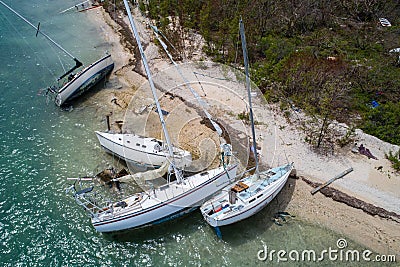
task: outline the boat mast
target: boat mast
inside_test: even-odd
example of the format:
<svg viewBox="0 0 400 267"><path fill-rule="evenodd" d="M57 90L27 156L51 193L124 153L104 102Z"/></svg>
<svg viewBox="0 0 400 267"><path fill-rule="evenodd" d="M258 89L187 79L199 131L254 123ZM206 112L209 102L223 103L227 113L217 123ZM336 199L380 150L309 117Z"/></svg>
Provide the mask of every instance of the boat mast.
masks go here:
<svg viewBox="0 0 400 267"><path fill-rule="evenodd" d="M249 111L252 132L253 146L253 150L255 161L255 166L256 164L255 171L257 178L259 175L259 168L258 157L256 141L255 134L254 122L252 105L251 96L250 79L249 74L248 59L247 52L246 37L245 39L244 25L242 19L240 19L240 33L242 42L242 46L244 62L245 67L246 79L246 86L248 93L249 108L250 112Z"/></svg>
<svg viewBox="0 0 400 267"><path fill-rule="evenodd" d="M181 77L184 81L185 84L194 96L201 107L202 107L203 111L211 123L218 134L220 136L222 136L222 130L216 122L214 122L214 121L209 113L206 109L206 104L197 93L190 84L190 83L185 76L184 76L177 63L174 61L172 56L168 50L167 46L161 39L158 35L159 31L158 31L157 27L150 25L150 26L153 30L157 39L160 43L166 53L178 72Z"/></svg>
<svg viewBox="0 0 400 267"><path fill-rule="evenodd" d="M39 32L41 34L52 43L75 61L76 65L70 70L66 73L61 76L61 77L57 79L59 80L61 79L70 73L74 70L78 68L83 65L82 63L66 50L57 43L50 37L39 29L40 24L40 22L38 26L33 25L33 24L21 15L16 11L2 1L0 0L0 3L8 9L19 17L25 22L32 27L37 30L36 36Z"/></svg>
<svg viewBox="0 0 400 267"><path fill-rule="evenodd" d="M128 0L124 0L124 4L126 9L131 26L132 30L138 46L142 60L150 86L156 105L157 110L162 127L164 135L166 140L169 153L172 162L171 163L175 173L178 183L182 182L182 178L179 170L176 168L173 153L172 147L169 136L161 109L158 99L155 87L153 82L151 73L144 52L143 48L141 44L140 38L133 20L129 5L127 1Z"/></svg>

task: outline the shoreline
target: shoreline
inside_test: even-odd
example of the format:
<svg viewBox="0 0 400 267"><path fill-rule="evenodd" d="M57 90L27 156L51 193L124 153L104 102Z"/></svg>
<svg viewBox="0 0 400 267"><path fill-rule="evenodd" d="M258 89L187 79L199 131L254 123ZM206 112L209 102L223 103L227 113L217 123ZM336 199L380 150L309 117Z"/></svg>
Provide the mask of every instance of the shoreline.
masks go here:
<svg viewBox="0 0 400 267"><path fill-rule="evenodd" d="M290 161L294 161L298 175L306 177L314 182L325 182L348 167L353 167L354 171L345 177L336 181L329 186L359 199L400 215L400 175L394 172L384 154L399 147L381 141L360 131L356 131L356 140L368 147L378 160L369 159L361 154L352 154L350 146L337 150L335 154L322 156L313 152L304 141L303 135L296 127L295 118L289 124L277 107L270 105L267 111L261 103L257 103L255 113L257 120L263 123L257 126L257 131L261 133L258 141L262 144L261 151L263 163L281 161L283 158L276 158L270 151L277 151L290 157ZM287 187L294 186L294 191L285 210L304 220L342 234L379 253L394 254L400 255L400 224L394 221L370 215L360 210L326 197L319 193L314 195L310 194L311 187L301 179L296 180L290 179L284 190L278 197L285 198L284 193ZM115 63L115 68L110 77L109 85L87 101L101 103L98 112L102 117L112 111L113 121L122 120L126 122L122 128L126 130L129 126L127 120L126 113L132 98L137 92L139 87L147 80L135 71L135 56L122 43L121 28L102 7L95 11L87 13L88 18L100 26L104 38L110 45L110 51ZM152 60L151 68L154 73L168 68L169 62L160 56L155 45L147 45L146 52ZM224 117L233 128L237 122L231 117ZM136 23L141 25L141 31L147 28L142 24L144 19L135 19ZM217 97L218 92L206 91L209 98ZM281 137L277 150L275 147L277 136ZM151 37L147 36L146 41L151 41ZM133 12L138 13L137 8L133 8ZM239 106L237 110L242 110L244 106ZM126 16L120 19L126 22ZM275 126L269 123L275 121Z"/></svg>

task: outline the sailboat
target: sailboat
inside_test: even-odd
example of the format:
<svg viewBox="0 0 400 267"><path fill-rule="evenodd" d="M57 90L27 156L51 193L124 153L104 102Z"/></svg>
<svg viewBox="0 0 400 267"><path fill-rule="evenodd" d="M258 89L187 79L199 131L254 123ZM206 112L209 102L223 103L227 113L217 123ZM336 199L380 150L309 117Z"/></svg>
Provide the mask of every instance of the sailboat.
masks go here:
<svg viewBox="0 0 400 267"><path fill-rule="evenodd" d="M224 187L232 181L231 179L236 176L237 164L224 164L217 168L205 171L186 177L183 174L176 166L169 136L155 89L150 70L133 20L128 2L124 0L124 3L135 39L138 45L142 60L154 99L169 153L168 160L160 169L151 171L146 173L139 174L145 180L143 185L151 184L150 189L144 191L115 202L105 202L105 205L100 205L92 186L78 191L75 189L74 197L77 203L87 211L91 217L91 221L95 229L100 232L110 232L136 228L158 224L175 218L194 210L213 194ZM155 182L155 180L164 180L157 175L162 175L161 171L167 171L167 183L162 185Z"/></svg>
<svg viewBox="0 0 400 267"><path fill-rule="evenodd" d="M165 162L168 155L169 155L169 151L164 141L154 138L146 137L132 133L119 133L95 131L95 133L103 149L107 152L122 159L133 166L143 167L145 169L158 168ZM191 153L187 151L174 146L173 149L173 153L176 163L179 168L184 168L190 165L192 161Z"/></svg>
<svg viewBox="0 0 400 267"><path fill-rule="evenodd" d="M39 33L44 37L62 51L74 61L75 65L57 79L57 85L52 85L47 88L47 92L54 94L55 105L60 106L76 98L95 85L110 72L111 72L114 67L114 63L110 55L106 55L78 72L73 72L83 66L82 62L80 61L46 34L40 30L40 22L37 27L34 25L21 15L9 6L0 0L0 3L23 20L25 22L36 30L36 37Z"/></svg>
<svg viewBox="0 0 400 267"><path fill-rule="evenodd" d="M202 205L200 210L207 223L215 228L217 235L221 237L220 231L218 227L235 223L251 216L255 214L265 207L283 188L293 168L293 163L288 164L266 170L260 172L257 152L251 95L247 53L246 42L243 23L240 19L240 29L246 76L246 85L248 93L249 109L252 134L252 150L255 160L255 170L254 174L241 179L225 188L218 194Z"/></svg>
<svg viewBox="0 0 400 267"><path fill-rule="evenodd" d="M82 12L96 8L100 7L102 5L96 2L98 1L91 2L93 1L90 0L86 0L66 9L59 12L59 14L62 14L67 12L73 10L77 12Z"/></svg>

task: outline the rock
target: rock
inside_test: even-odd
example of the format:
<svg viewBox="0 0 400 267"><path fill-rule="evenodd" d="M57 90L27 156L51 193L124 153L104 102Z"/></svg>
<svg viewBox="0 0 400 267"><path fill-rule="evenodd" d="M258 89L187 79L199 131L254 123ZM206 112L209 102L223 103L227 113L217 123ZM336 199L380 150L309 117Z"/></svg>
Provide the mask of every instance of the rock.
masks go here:
<svg viewBox="0 0 400 267"><path fill-rule="evenodd" d="M294 179L298 179L297 174L297 170L294 168L293 168L289 176L290 178Z"/></svg>

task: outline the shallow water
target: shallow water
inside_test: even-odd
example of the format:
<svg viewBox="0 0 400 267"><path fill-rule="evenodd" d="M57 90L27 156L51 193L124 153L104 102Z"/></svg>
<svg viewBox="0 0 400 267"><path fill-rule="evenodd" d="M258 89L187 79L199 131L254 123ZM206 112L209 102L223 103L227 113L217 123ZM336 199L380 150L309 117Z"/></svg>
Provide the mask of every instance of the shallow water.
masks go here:
<svg viewBox="0 0 400 267"><path fill-rule="evenodd" d="M94 108L86 107L83 102L76 103L70 111L61 110L52 103L46 103L45 97L37 95L39 89L51 84L63 70L60 62L69 62L67 58L52 47L41 36L35 37L35 31L0 5L0 87L2 91L0 98L0 147L2 151L0 161L0 243L0 262L2 266L161 266L191 265L214 266L246 266L276 264L275 258L270 262L257 260L257 255L264 245L273 250L312 249L320 251L329 247L336 248L336 241L342 236L292 218L281 226L271 223L272 214L283 205L274 204L248 220L222 229L224 240L218 240L213 231L202 219L198 211L181 219L155 227L120 233L104 235L96 232L82 210L76 206L71 196L65 194L65 189L68 185L66 178L92 174L102 166L112 164L111 158L106 156L98 144L93 130L104 129L103 122ZM84 62L91 62L103 55L104 42L97 33L99 29L87 21L84 13L56 14L60 11L77 3L72 1L53 1L37 0L27 1L5 1L33 23L41 22L41 29ZM350 249L365 249L348 239ZM298 262L290 261L282 264L310 265L309 261ZM318 265L332 266L332 261L322 261ZM359 264L350 261L350 266Z"/></svg>

